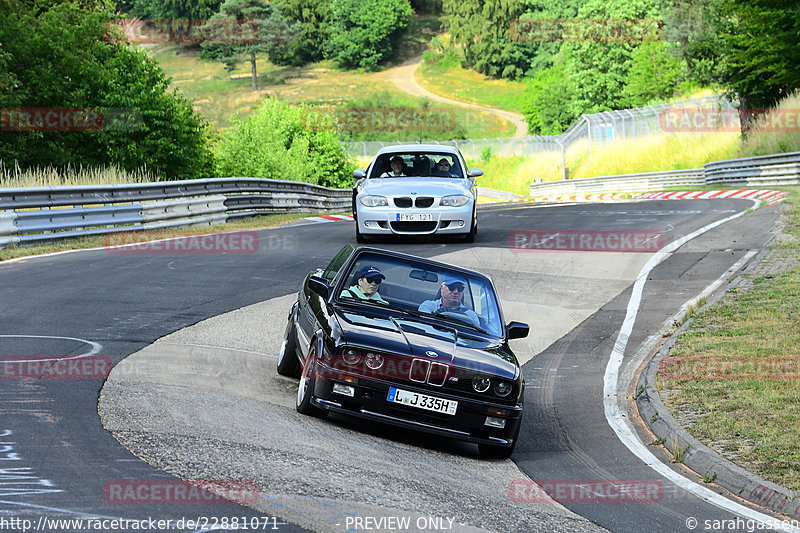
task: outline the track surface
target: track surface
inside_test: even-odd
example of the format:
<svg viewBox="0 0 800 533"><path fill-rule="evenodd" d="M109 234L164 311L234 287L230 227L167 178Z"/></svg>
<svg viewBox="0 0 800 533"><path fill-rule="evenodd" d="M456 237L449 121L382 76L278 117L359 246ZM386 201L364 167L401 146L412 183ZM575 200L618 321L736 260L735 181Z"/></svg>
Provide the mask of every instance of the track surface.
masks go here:
<svg viewBox="0 0 800 533"><path fill-rule="evenodd" d="M93 345L59 336L101 344L101 352L115 363L171 332L218 314L295 292L300 279L310 268L324 265L345 242L352 242L352 225L343 223L294 226L261 232L261 250L252 255L118 255L100 249L0 265L0 355L50 356L77 355L89 352ZM0 387L0 433L3 437L3 466L19 469L0 489L0 518L79 517L173 518L205 516L259 516L254 512L234 505L120 505L106 502L103 491L106 482L129 479L156 480L170 477L133 456L102 428L95 406L102 380L1 380ZM606 423L602 405L602 377L615 335L620 326L631 291L623 290L580 324L524 366L528 383L525 425L513 460L534 480L655 479L655 473L626 451ZM426 256L450 256L471 267L486 262L489 273L503 266L490 264L496 249L507 250L509 229L656 229L664 232L666 242L751 205L750 201L716 200L546 207L506 206L481 209L478 242L473 246L413 241L383 246ZM685 302L727 270L748 251L764 248L778 209L774 206L737 219L689 243L651 272L626 358ZM736 518L664 482L664 499L649 504L564 503L576 512L613 531L686 531L685 518ZM534 300L532 274L497 288L502 292L519 290L521 299ZM597 289L588 275L583 287L571 285L564 297L578 300ZM571 277L580 277L581 254L573 253ZM560 273L541 272L536 276L558 285ZM530 318L534 329L549 317ZM511 314L506 306L507 319L526 319Z"/></svg>

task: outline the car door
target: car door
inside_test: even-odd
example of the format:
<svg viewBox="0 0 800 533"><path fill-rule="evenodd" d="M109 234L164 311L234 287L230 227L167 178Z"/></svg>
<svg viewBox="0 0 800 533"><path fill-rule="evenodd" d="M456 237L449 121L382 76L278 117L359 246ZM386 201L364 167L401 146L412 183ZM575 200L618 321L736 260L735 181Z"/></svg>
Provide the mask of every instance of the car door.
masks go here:
<svg viewBox="0 0 800 533"><path fill-rule="evenodd" d="M311 340L316 331L323 325L327 330L327 324L321 324L320 320L325 320L326 313L322 313L328 303L323 298L309 289L306 283L300 296L301 304L297 322L301 348L303 355L307 356ZM327 281L333 286L335 280L340 270L353 253L354 248L348 244L341 249L322 272L315 272Z"/></svg>

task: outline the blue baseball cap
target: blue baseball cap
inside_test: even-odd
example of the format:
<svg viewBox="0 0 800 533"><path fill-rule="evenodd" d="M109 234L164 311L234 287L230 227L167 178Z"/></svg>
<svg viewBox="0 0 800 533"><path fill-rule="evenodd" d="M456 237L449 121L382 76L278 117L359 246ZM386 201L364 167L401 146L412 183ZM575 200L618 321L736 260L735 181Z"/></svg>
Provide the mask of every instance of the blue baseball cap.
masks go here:
<svg viewBox="0 0 800 533"><path fill-rule="evenodd" d="M442 283L449 287L454 284L459 283L466 286L465 280L458 276L449 273L445 273L442 277Z"/></svg>
<svg viewBox="0 0 800 533"><path fill-rule="evenodd" d="M377 276L383 279L387 279L376 266L366 265L360 268L357 275L357 279L363 278L367 278Z"/></svg>

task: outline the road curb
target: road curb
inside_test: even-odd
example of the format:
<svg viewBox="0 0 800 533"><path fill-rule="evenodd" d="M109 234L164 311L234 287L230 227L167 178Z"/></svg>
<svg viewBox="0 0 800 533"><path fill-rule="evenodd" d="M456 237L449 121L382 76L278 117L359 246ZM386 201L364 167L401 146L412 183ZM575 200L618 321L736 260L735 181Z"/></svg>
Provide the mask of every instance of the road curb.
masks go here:
<svg viewBox="0 0 800 533"><path fill-rule="evenodd" d="M800 498L794 491L766 480L724 458L691 435L672 415L662 402L656 386L656 379L662 360L676 340L692 323L694 319L690 318L677 328L645 364L636 385L635 402L642 420L674 457L682 456L682 463L708 483L713 483L748 501L776 512L785 514L795 519L800 519ZM700 312L715 302L741 281L742 277L738 276L697 311ZM680 323L690 314L686 305L670 321ZM752 270L766 254L766 249L754 257L744 272ZM700 296L693 301L700 301Z"/></svg>

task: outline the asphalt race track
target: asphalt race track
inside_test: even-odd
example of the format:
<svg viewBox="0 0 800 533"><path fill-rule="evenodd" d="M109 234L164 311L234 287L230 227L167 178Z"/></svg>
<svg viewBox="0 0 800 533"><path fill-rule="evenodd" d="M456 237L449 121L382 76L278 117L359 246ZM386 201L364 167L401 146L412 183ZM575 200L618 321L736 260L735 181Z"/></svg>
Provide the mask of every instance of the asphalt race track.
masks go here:
<svg viewBox="0 0 800 533"><path fill-rule="evenodd" d="M0 357L31 362L68 356L116 365L104 390L105 379L15 379L4 364L0 394L0 531L87 531L88 520L153 520L139 527L105 529L159 531L230 530L233 516L252 530L391 530L392 523L365 520L409 516L420 530L491 531L689 531L686 519L709 520L733 520L737 516L687 492L683 484L667 480L629 451L611 428L604 412L603 376L632 296L632 284L652 253L512 250L514 230L651 230L663 233L664 244L752 207L747 200L679 200L608 204L548 205L502 204L479 209L480 230L475 244L418 240L375 244L478 269L493 277L507 318L531 323L532 336L512 344L524 365L527 383L525 419L513 461L483 461L471 445L359 424L337 416L321 421L300 416L293 409L296 382L274 375L275 358L286 316L301 279L311 269L324 266L345 243L354 243L352 222L300 224L259 231L257 253L160 253L154 250L123 254L93 250L0 263ZM748 253L765 249L779 210L771 206L736 218L691 240L650 271L621 368L623 377L635 372L637 352L684 303L702 291ZM177 479L256 482L258 495L244 507L204 493L202 502L153 495L126 500L113 491L134 483L178 487ZM609 480L630 480L651 491L645 501L627 502L601 497L557 497L561 504L539 500L529 481L566 488ZM660 447L651 447L672 469L685 475L685 485L698 482L698 476L672 463ZM42 523L44 519L84 519L82 526ZM640 428L642 443L653 439Z"/></svg>

